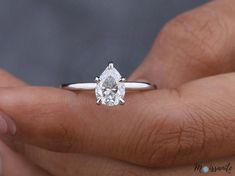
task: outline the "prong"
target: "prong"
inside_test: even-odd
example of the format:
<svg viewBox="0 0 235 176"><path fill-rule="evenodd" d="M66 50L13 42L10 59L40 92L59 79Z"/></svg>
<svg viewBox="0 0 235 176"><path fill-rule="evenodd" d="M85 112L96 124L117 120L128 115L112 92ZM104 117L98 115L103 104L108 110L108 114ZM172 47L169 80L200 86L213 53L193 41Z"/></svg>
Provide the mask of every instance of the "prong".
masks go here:
<svg viewBox="0 0 235 176"><path fill-rule="evenodd" d="M96 82L100 82L100 78L97 76L96 75L95 80Z"/></svg>
<svg viewBox="0 0 235 176"><path fill-rule="evenodd" d="M99 99L101 98L97 99L96 103L97 105L101 105L101 99Z"/></svg>
<svg viewBox="0 0 235 176"><path fill-rule="evenodd" d="M109 62L108 64L108 68L111 69L115 66L114 65L113 62Z"/></svg>
<svg viewBox="0 0 235 176"><path fill-rule="evenodd" d="M124 100L121 98L119 102L120 105L124 105L125 104L125 100Z"/></svg>
<svg viewBox="0 0 235 176"><path fill-rule="evenodd" d="M120 80L120 82L122 82L126 81L126 78L122 77Z"/></svg>

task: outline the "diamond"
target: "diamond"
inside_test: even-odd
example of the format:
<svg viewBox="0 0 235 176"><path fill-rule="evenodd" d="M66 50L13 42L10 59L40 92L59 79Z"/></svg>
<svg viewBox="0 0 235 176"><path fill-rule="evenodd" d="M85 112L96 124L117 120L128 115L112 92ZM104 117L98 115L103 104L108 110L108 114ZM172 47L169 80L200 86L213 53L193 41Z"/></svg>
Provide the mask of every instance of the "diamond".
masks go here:
<svg viewBox="0 0 235 176"><path fill-rule="evenodd" d="M125 89L124 83L122 82L122 78L119 72L114 68L113 63L109 63L109 64L107 67L100 76L96 78L97 84L95 91L97 100L97 104L101 104L109 106L113 106L117 105L122 104L124 103Z"/></svg>

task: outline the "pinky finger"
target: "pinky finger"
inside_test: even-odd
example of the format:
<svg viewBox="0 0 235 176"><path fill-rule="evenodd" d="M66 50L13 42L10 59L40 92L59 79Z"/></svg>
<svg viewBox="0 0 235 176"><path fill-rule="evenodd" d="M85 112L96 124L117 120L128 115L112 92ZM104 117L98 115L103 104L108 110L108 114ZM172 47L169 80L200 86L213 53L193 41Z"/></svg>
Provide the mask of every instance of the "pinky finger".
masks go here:
<svg viewBox="0 0 235 176"><path fill-rule="evenodd" d="M5 144L0 140L0 176L33 176L53 176L51 175L37 166L33 164L29 161L25 159L21 156L18 154L14 152Z"/></svg>

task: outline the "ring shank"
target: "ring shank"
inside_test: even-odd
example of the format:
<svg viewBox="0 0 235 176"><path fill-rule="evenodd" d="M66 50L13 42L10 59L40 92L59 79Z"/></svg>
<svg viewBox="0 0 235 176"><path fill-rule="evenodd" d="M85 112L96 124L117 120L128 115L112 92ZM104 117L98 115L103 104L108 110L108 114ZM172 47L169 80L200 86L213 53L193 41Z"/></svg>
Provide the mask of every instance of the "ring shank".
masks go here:
<svg viewBox="0 0 235 176"><path fill-rule="evenodd" d="M148 83L148 82L129 81L125 81L124 83L123 81L126 90L131 90L135 91L140 90L153 90L157 88L156 85ZM63 84L61 87L64 89L76 91L83 90L89 91L90 90L95 90L95 89L97 85L96 83L74 83L70 84Z"/></svg>

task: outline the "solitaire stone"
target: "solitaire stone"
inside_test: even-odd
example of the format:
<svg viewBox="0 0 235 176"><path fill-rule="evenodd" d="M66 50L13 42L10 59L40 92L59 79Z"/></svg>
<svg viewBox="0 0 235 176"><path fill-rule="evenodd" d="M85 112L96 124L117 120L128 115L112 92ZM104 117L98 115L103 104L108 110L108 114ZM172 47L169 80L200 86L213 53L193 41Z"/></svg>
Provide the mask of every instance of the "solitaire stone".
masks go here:
<svg viewBox="0 0 235 176"><path fill-rule="evenodd" d="M96 78L97 84L95 91L97 100L97 104L101 104L109 106L113 106L117 105L122 104L124 103L125 89L124 83L121 80L122 77L121 76L119 72L114 68L113 63L110 63L104 71L100 76L99 78Z"/></svg>

